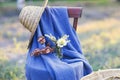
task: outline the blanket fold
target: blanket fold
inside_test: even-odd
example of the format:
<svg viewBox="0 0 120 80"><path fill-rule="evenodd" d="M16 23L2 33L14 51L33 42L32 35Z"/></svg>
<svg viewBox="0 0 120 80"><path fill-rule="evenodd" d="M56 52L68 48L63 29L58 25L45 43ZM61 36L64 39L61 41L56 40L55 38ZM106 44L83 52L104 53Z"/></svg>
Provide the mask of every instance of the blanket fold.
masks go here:
<svg viewBox="0 0 120 80"><path fill-rule="evenodd" d="M56 7L47 7L44 12L42 16L36 31L33 38L31 45L31 46L29 49L29 50L26 61L26 76L27 80L80 80L80 78L90 73L91 73L92 70L91 67L87 61L84 57L82 53L81 47L75 31L71 25L70 25L68 17L67 8L65 7L58 8ZM47 46L44 43L43 45L38 42L37 40L40 36L44 36L46 34L51 34L58 38L66 34L70 36L69 37L70 42L66 46L62 48L63 57L64 58L60 59L55 55L57 53L53 52L45 55L40 55L36 57L34 56L30 56L30 55L34 49L39 48L43 48ZM46 39L48 42L50 41Z"/></svg>

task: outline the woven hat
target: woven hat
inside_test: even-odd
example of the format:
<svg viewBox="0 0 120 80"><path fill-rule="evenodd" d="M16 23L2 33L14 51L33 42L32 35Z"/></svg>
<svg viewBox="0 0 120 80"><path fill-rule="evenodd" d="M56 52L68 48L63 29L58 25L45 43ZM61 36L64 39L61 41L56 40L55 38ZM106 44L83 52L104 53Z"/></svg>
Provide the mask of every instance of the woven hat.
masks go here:
<svg viewBox="0 0 120 80"><path fill-rule="evenodd" d="M108 69L104 70L100 70L95 72L92 72L92 73L88 75L83 77L83 78L80 79L83 80L120 80L120 69Z"/></svg>
<svg viewBox="0 0 120 80"><path fill-rule="evenodd" d="M48 1L49 0L45 0L44 5L40 7L41 6L27 6L22 9L20 13L19 18L20 22L22 23L24 27L28 29L31 33L30 40L29 39L29 44L30 44L34 34L38 25L43 12L44 12L45 9L47 5Z"/></svg>

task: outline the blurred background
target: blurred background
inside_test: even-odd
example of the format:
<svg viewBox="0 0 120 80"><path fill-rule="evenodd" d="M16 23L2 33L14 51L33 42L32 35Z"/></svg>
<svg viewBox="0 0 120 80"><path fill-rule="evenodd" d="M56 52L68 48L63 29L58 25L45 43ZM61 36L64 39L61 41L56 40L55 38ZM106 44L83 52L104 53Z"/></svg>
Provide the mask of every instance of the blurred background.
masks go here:
<svg viewBox="0 0 120 80"><path fill-rule="evenodd" d="M83 52L85 56L93 67L94 71L101 69L120 68L120 35L119 37L120 31L120 0L49 0L49 5L52 6L58 6L83 7L83 11L82 16L79 20L77 31L78 36L81 43ZM25 61L27 50L27 46L30 35L30 32L23 27L20 23L18 19L18 16L20 11L24 6L31 5L41 5L43 1L33 0L0 0L0 80L25 80L25 75L24 71Z"/></svg>

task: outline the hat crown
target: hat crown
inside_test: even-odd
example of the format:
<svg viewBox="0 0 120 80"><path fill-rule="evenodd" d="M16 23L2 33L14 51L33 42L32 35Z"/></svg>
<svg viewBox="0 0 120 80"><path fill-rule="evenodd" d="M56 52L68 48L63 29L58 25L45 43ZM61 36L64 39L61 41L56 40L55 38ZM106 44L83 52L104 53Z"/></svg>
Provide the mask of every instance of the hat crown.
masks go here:
<svg viewBox="0 0 120 80"><path fill-rule="evenodd" d="M31 43L32 39L33 36L39 23L41 17L43 12L44 12L45 9L47 5L48 1L49 0L45 0L45 2L43 6L42 7L38 6L27 6L23 8L19 16L19 19L21 23L22 23L24 27L28 29L31 33L31 38L30 36L29 45Z"/></svg>
<svg viewBox="0 0 120 80"><path fill-rule="evenodd" d="M39 22L40 18L42 14L42 11L43 7L33 6L27 6L23 8L19 16L19 19L21 23L22 23L25 28L26 28L31 32L35 31L34 30L37 26Z"/></svg>

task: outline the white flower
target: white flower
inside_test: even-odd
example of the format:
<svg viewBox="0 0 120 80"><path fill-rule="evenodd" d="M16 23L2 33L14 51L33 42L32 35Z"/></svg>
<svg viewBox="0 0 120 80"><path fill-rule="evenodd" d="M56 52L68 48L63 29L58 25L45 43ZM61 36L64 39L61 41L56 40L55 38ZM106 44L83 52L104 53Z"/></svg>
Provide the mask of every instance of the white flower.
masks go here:
<svg viewBox="0 0 120 80"><path fill-rule="evenodd" d="M56 42L56 38L51 34L50 35L46 34L45 35L45 36L52 40L54 42Z"/></svg>
<svg viewBox="0 0 120 80"><path fill-rule="evenodd" d="M69 41L70 43L70 40L67 40L69 36L70 35L65 35L60 38L61 39L56 40L56 39L51 33L50 35L46 34L45 35L45 36L52 40L57 46L58 47L62 48L62 47L66 46Z"/></svg>
<svg viewBox="0 0 120 80"><path fill-rule="evenodd" d="M57 40L57 46L61 48L62 47L66 46L68 42L69 42L71 41L66 39L70 36L66 35L64 35L63 37Z"/></svg>
<svg viewBox="0 0 120 80"><path fill-rule="evenodd" d="M70 35L65 35L61 37L66 40L67 40L67 39L69 36Z"/></svg>
<svg viewBox="0 0 120 80"><path fill-rule="evenodd" d="M61 50L60 49L65 46L66 46L69 41L70 43L70 40L68 40L69 35L65 35L58 39L58 40L55 38L56 37L51 34L50 35L46 34L44 35L49 38L49 39L55 43L55 49L58 56L60 59L62 57ZM49 51L50 50L47 50L47 54Z"/></svg>

